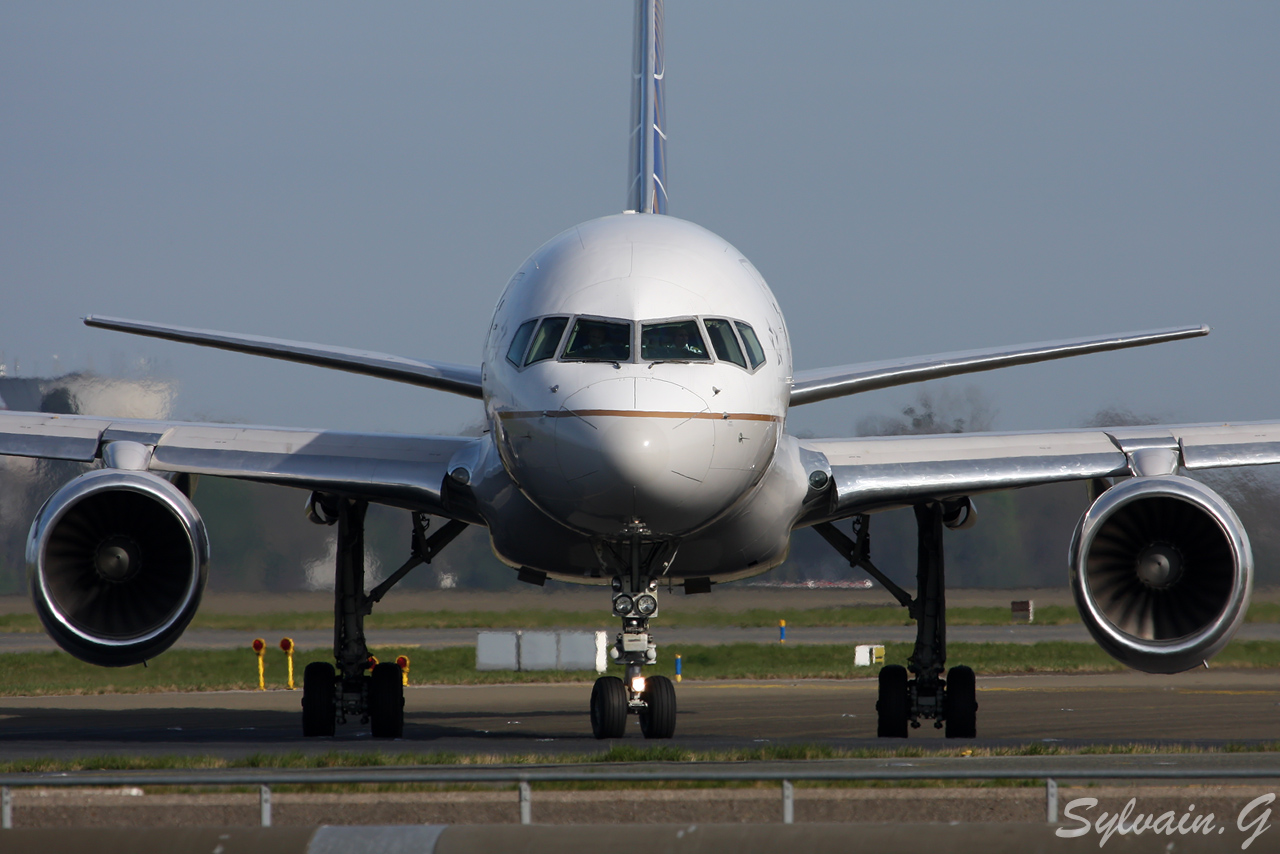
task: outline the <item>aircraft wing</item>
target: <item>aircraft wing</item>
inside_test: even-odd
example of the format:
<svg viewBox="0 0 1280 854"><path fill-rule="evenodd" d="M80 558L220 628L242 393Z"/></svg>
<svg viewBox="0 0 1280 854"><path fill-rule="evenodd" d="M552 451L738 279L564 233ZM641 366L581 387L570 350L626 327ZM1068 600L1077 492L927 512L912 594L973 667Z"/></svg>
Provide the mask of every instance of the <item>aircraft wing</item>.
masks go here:
<svg viewBox="0 0 1280 854"><path fill-rule="evenodd" d="M800 440L801 448L823 455L834 483L831 504L800 523L804 524L925 501L1055 482L1137 474L1169 474L1181 467L1190 470L1280 463L1280 422L1127 427L1043 432L985 433Z"/></svg>
<svg viewBox="0 0 1280 854"><path fill-rule="evenodd" d="M110 317L90 316L83 320L88 326L290 361L367 375L449 392L477 399L481 397L481 371L479 367L437 362L418 361L380 353L296 341L156 324Z"/></svg>
<svg viewBox="0 0 1280 854"><path fill-rule="evenodd" d="M0 454L89 462L102 459L103 449L112 442L134 442L151 449L149 472L204 474L319 490L426 511L437 515L453 516L444 493L445 474L454 455L484 440L475 438L284 429L272 427L151 421L37 413L0 412Z"/></svg>
<svg viewBox="0 0 1280 854"><path fill-rule="evenodd" d="M794 373L790 401L793 406L879 389L952 376L1087 354L1147 345L1206 335L1211 331L1208 326L1188 326L1115 335L1072 339L948 353L800 371Z"/></svg>

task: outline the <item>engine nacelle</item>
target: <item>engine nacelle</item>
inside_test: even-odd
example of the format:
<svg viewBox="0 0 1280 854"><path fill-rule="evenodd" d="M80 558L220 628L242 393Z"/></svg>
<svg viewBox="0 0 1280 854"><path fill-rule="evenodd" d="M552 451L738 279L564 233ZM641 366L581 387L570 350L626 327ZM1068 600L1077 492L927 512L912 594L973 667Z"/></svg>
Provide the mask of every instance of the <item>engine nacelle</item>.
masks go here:
<svg viewBox="0 0 1280 854"><path fill-rule="evenodd" d="M193 618L206 583L209 552L205 527L194 506L183 492L167 480L146 472L105 469L89 472L65 485L46 501L34 520L27 543L28 576L37 612L48 633L64 650L86 662L106 666L125 666L143 662L170 648Z"/></svg>
<svg viewBox="0 0 1280 854"><path fill-rule="evenodd" d="M1247 535L1235 512L1221 497L1200 483L1177 475L1128 479L1104 492L1084 515L1071 543L1070 576L1076 604L1088 630L1106 652L1129 667L1152 673L1176 673L1195 667L1218 653L1229 642L1245 616L1253 583L1253 560Z"/></svg>

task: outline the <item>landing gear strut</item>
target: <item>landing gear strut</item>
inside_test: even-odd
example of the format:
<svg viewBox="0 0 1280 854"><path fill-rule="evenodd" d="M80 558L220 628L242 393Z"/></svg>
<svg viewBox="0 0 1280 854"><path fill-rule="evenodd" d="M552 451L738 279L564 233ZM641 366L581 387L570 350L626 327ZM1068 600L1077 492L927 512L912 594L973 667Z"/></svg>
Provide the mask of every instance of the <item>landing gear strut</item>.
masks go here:
<svg viewBox="0 0 1280 854"><path fill-rule="evenodd" d="M945 597L943 543L945 507L936 501L915 506L918 537L917 594L914 599L880 571L870 561L869 517L855 517L853 541L829 523L817 524L814 529L849 560L851 566L861 567L893 594L917 623L916 645L906 667L889 664L880 670L877 705L877 736L905 739L909 727L919 729L922 719L933 719L935 728L945 728L946 738L973 738L976 734L976 681L971 667L953 666L944 676L946 653Z"/></svg>
<svg viewBox="0 0 1280 854"><path fill-rule="evenodd" d="M632 545L633 570L628 577L618 576L613 579L613 613L622 619L622 629L610 651L611 659L625 667L625 677L606 676L597 679L591 695L590 712L593 736L598 739L620 738L624 735L628 715L638 715L642 734L649 739L669 739L674 735L677 713L675 688L666 676L643 677L642 668L657 661L657 645L649 631L649 619L658 613L657 583L639 573L640 547Z"/></svg>
<svg viewBox="0 0 1280 854"><path fill-rule="evenodd" d="M415 514L410 558L402 567L367 594L364 590L364 521L369 502L326 495L313 495L307 507L320 509L312 516L314 522L337 525L335 592L334 655L337 667L326 662L312 662L304 670L302 708L304 736L332 736L338 723L346 723L349 716L358 718L361 724L370 724L374 738L399 738L403 732L403 682L400 668L393 662L373 664L366 643L363 620L385 593L415 567L428 562L467 526L462 521L451 521L430 537L426 537L427 520L424 514Z"/></svg>

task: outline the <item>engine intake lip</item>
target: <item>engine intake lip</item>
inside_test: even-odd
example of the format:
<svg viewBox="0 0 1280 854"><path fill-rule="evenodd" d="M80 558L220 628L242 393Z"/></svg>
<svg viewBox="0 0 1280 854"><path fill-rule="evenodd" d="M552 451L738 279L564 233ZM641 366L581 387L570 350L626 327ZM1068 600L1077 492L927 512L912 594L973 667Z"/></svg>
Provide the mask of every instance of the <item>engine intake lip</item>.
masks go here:
<svg viewBox="0 0 1280 854"><path fill-rule="evenodd" d="M1070 551L1070 578L1076 604L1090 633L1103 649L1126 665L1148 672L1175 673L1197 666L1223 649L1243 621L1250 597L1253 579L1253 557L1245 529L1232 508L1218 495L1200 482L1174 475L1124 480L1100 496L1084 515L1074 534ZM1124 520L1124 509L1137 502L1148 502L1159 499L1184 502L1209 520L1223 541L1214 545L1228 553L1231 564L1230 576L1217 579L1203 597L1213 613L1194 630L1181 633L1166 628L1137 634L1117 626L1114 605L1099 600L1113 580L1090 576L1090 557L1105 526L1116 520ZM1177 544L1159 537L1138 553L1147 559L1160 553L1170 559L1169 574L1162 578L1160 569L1149 565L1141 569L1135 553L1132 583L1157 596L1169 594L1180 582L1193 580L1199 568L1182 562L1190 557Z"/></svg>
<svg viewBox="0 0 1280 854"><path fill-rule="evenodd" d="M119 663L114 658L131 654L139 661L164 651L195 613L207 576L209 549L203 523L189 499L169 481L150 473L103 469L86 473L65 485L46 501L34 520L27 542L26 557L29 577L38 614L62 646L83 659L102 664ZM166 604L144 621L143 629L129 632L111 631L71 616L62 600L66 594L47 573L46 561L52 537L70 513L90 502L107 500L108 494L123 492L149 499L162 507L172 516L165 521L172 539L181 542L189 565L182 568L183 575ZM105 585L122 586L131 582L146 568L132 567L119 578L111 579L91 562L87 571L96 574ZM110 545L115 537L103 537L94 548Z"/></svg>

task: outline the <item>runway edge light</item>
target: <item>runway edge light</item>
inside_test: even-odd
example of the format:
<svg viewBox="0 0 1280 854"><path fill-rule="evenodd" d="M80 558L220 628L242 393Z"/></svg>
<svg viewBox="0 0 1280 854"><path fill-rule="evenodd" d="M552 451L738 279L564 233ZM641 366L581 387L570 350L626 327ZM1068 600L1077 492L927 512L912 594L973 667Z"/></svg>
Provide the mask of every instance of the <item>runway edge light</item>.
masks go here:
<svg viewBox="0 0 1280 854"><path fill-rule="evenodd" d="M261 638L256 638L252 643L252 647L257 657L258 679L258 686L259 690L265 690L264 669L264 655L266 646L265 641Z"/></svg>
<svg viewBox="0 0 1280 854"><path fill-rule="evenodd" d="M293 655L295 648L294 641L290 638L286 637L281 639L280 643L280 647L287 655L288 690L295 690L293 660Z"/></svg>

